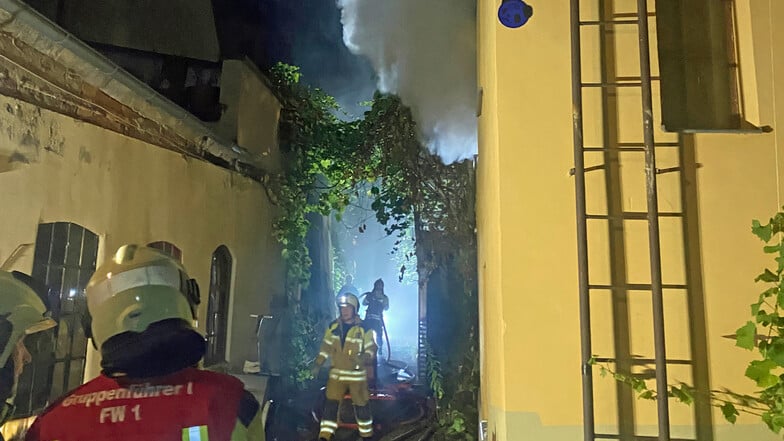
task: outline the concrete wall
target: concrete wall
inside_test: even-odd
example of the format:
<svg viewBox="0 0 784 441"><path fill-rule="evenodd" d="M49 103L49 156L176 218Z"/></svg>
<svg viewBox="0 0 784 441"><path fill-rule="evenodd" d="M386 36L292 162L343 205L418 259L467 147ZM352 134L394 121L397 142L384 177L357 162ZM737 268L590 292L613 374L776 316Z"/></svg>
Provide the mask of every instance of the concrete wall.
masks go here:
<svg viewBox="0 0 784 441"><path fill-rule="evenodd" d="M100 235L99 261L125 243L146 243L163 240L173 243L182 250L183 263L202 288L204 302L200 306L200 329L204 329L212 252L220 245L226 245L232 254L234 267L230 304L228 355L230 363L237 368L256 351L252 344L254 322L248 315L268 313L268 303L274 291L283 287L283 267L280 262L278 245L270 233L274 215L261 184L216 166L190 158L0 95L0 207L0 223L4 226L0 239L0 257L5 258L21 243L34 242L38 223L64 221L76 223ZM31 251L16 262L15 269L31 271L33 256ZM88 376L97 374L97 360L93 360Z"/></svg>
<svg viewBox="0 0 784 441"><path fill-rule="evenodd" d="M488 420L490 440L582 440L582 411L574 182L568 171L573 166L569 2L537 2L533 19L523 29L505 29L497 20L498 2L479 1L479 83L484 95L479 127L478 214L482 352L482 414ZM668 357L693 361L697 368L670 366L669 379L750 393L753 384L742 375L751 355L724 338L748 319L748 307L760 290L752 281L768 261L759 242L748 232L752 218L768 219L781 204L782 145L776 134L784 120L784 89L784 50L775 42L784 41L784 32L771 25L784 17L784 4L759 0L737 0L745 116L751 123L773 126L772 134L704 134L683 137L681 148L659 149L658 168L674 167L686 160L684 172L658 176L660 211L687 212L687 221L661 220L662 270L665 284L689 284L689 290L667 290L664 296ZM649 292L628 292L621 299L601 290L592 296L593 352L612 357L621 348L645 358L654 356ZM589 223L590 282L607 283L620 277L629 283L650 283L646 222L625 222L623 234L614 234L604 223ZM600 92L585 92L585 145L599 146L609 137L614 143L642 141L640 91L621 90L605 103L613 112L603 115ZM619 211L645 211L643 157L639 154L621 154L608 173L600 171L587 175L588 212L607 212L606 178L624 191L614 195ZM695 410L671 401L672 436L719 440L778 439L753 418L741 417L735 427L725 423L718 410L697 416ZM638 435L656 434L655 404L624 398L612 380L595 376L597 431L616 433L624 415L633 417ZM635 28L623 28L611 36L616 76L639 76ZM583 33L583 81L599 81L599 32L587 30ZM583 19L596 19L596 1L583 2ZM618 1L614 12L634 12L634 1ZM657 142L680 141L676 134L656 131ZM587 154L586 166L603 164L602 155ZM658 89L654 87L654 126L658 128ZM652 47L654 75L657 68L655 43Z"/></svg>
<svg viewBox="0 0 784 441"><path fill-rule="evenodd" d="M239 146L264 157L264 164L269 172L280 168L280 157L278 149L278 124L281 108L281 104L271 91L263 75L251 61L246 60L224 60L222 69L220 102L225 106L225 110L219 122L210 125L224 138L235 141Z"/></svg>

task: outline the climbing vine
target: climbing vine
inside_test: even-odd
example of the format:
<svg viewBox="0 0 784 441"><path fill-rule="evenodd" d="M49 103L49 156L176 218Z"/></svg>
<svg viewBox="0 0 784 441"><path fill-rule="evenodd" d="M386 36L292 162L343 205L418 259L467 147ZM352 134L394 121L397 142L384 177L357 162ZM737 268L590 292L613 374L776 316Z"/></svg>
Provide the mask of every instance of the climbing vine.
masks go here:
<svg viewBox="0 0 784 441"><path fill-rule="evenodd" d="M684 404L692 404L696 396L707 399L712 406L719 408L728 422L735 423L740 414L746 414L760 418L771 431L781 435L784 425L784 212L779 212L765 224L753 219L751 232L764 242L763 252L772 256L774 263L770 268L766 268L753 280L764 285L764 289L750 306L751 318L735 332L736 346L756 353L756 357L746 366L745 375L758 389L752 394L740 394L727 389L718 389L707 391L700 391L685 383L668 386L667 395ZM636 393L639 399L656 400L658 395L657 391L649 387L646 378L631 373L617 372L607 363L598 363L594 358L591 363L598 366L601 376L609 376L621 383L629 385Z"/></svg>
<svg viewBox="0 0 784 441"><path fill-rule="evenodd" d="M291 296L298 287L306 286L309 280L311 262L305 240L309 225L306 215L315 211L325 216L335 212L338 217L348 203L353 186L365 177L365 167L355 167L360 161L353 147L357 144L358 122L343 121L336 116L340 109L335 99L319 89L309 87L300 81L301 75L297 67L279 63L270 70L270 78L273 88L282 101L282 108L280 120L280 144L284 159L284 172L273 180L272 184L277 203L281 209L281 214L274 224L273 233L282 246L282 255L288 266L287 280Z"/></svg>
<svg viewBox="0 0 784 441"><path fill-rule="evenodd" d="M339 215L348 203L350 192L355 182L362 178L361 169L353 168L355 158L351 146L356 145L358 123L342 121L336 115L340 108L334 99L319 89L312 88L301 82L301 76L298 67L279 63L270 68L269 78L274 91L281 101L282 107L279 125L280 146L283 158L283 172L270 181L275 203L279 206L280 214L273 225L273 233L281 245L281 254L286 264L287 321L283 324L289 328L283 331L288 344L284 347L285 381L292 387L303 390L310 378L309 365L320 341L320 332L316 329L319 322L319 314L311 308L300 305L300 292L309 284L311 263L306 237L309 227L308 214L316 212L326 216L333 212Z"/></svg>
<svg viewBox="0 0 784 441"><path fill-rule="evenodd" d="M348 122L337 117L341 111L334 98L301 82L299 70L293 66L278 64L270 70L270 81L283 105L280 121L280 142L285 164L284 172L270 182L282 216L274 223L274 232L282 247L282 254L287 264L287 287L291 318L291 338L287 356L289 384L302 388L308 380L307 363L315 353L320 336L315 327L318 319L313 312L299 303L298 291L308 283L311 263L305 239L308 229L307 215L314 212L339 218L346 207L364 191L370 199L370 210L387 233L399 238L392 252L396 254L402 281L416 270L421 289L426 289L428 277L436 271L454 272L459 281L450 301L465 318L458 333L449 336L450 342L438 342L438 347L450 347L450 354L434 354L429 360L444 368L433 379L440 410L435 420L437 439L473 440L477 423L478 371L476 281L476 245L473 210L474 186L472 162L465 162L446 165L421 143L411 111L394 95L376 93L363 119Z"/></svg>
<svg viewBox="0 0 784 441"><path fill-rule="evenodd" d="M475 440L478 420L477 404L479 380L478 341L477 337L476 252L474 201L475 194L473 164L467 161L446 165L420 143L411 111L394 95L376 94L370 111L366 114L361 127L366 145L363 149L373 151L374 169L381 182L370 190L375 197L372 206L378 221L385 226L386 233L399 236L398 250L416 269L421 290L428 291L430 276L450 274L448 293L428 293L429 309L440 311L440 315L460 318L452 321L451 332L437 332L436 326L428 333L429 349L425 374L437 403L435 440ZM401 277L413 268L401 260ZM413 249L408 247L413 229Z"/></svg>

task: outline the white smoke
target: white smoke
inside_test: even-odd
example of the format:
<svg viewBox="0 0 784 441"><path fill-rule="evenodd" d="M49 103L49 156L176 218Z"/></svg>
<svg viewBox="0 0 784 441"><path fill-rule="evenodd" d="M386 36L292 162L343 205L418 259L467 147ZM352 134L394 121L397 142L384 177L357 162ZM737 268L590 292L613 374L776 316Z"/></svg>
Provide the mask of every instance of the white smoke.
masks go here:
<svg viewBox="0 0 784 441"><path fill-rule="evenodd" d="M367 57L378 75L378 87L382 92L395 93L410 107L429 147L447 163L471 157L477 152L476 24L476 0L336 0L341 9L344 43L353 53Z"/></svg>

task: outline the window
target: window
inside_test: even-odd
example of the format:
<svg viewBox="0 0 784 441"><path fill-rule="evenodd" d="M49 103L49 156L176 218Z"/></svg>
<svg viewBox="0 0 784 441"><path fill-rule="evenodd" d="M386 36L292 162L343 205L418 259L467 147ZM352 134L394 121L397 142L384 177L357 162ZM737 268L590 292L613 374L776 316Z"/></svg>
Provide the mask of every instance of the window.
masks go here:
<svg viewBox="0 0 784 441"><path fill-rule="evenodd" d="M661 84L662 123L667 131L730 131L748 128L749 124L743 121L739 82L734 0L721 1L711 0L656 0L656 26Z"/></svg>
<svg viewBox="0 0 784 441"><path fill-rule="evenodd" d="M160 250L167 254L178 261L182 263L182 253L180 249L172 243L164 241L158 241L147 244L149 245L146 246Z"/></svg>
<svg viewBox="0 0 784 441"><path fill-rule="evenodd" d="M32 276L46 283L60 299L60 317L58 326L52 330L31 335L26 338L26 343L33 356L33 360L20 377L16 400L17 408L16 417L26 417L44 408L48 402L81 384L84 373L87 342L83 326L87 312L85 288L95 270L99 236L76 224L64 222L39 224L36 240Z"/></svg>
<svg viewBox="0 0 784 441"><path fill-rule="evenodd" d="M232 267L232 258L228 249L224 246L219 246L213 254L212 258L206 328L207 350L205 358L205 365L212 365L226 361L226 347L228 312L228 303L230 290Z"/></svg>

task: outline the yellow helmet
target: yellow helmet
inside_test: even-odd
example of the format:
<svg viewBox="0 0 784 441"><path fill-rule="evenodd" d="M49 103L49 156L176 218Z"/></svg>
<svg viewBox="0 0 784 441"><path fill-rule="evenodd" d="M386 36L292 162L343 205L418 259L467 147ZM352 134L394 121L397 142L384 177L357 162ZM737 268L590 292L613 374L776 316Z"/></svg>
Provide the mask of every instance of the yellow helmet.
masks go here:
<svg viewBox="0 0 784 441"><path fill-rule="evenodd" d="M152 248L131 244L120 247L112 258L105 264L98 268L90 280L86 289L87 304L92 320L91 327L93 340L99 349L110 337L129 331L141 333L152 324L166 319L179 318L187 322L192 327L196 317L196 308L200 301L198 286L194 280L189 278L181 264L164 253Z"/></svg>
<svg viewBox="0 0 784 441"><path fill-rule="evenodd" d="M339 308L345 306L354 306L354 312L357 313L359 312L359 300L355 295L350 293L346 293L337 297L337 305Z"/></svg>
<svg viewBox="0 0 784 441"><path fill-rule="evenodd" d="M51 317L43 300L45 293L37 293L32 286L32 278L24 274L17 272L0 271L0 318L4 323L0 327L5 329L0 333L4 337L0 343L0 366L5 366L16 344L23 336L55 327L57 322Z"/></svg>

